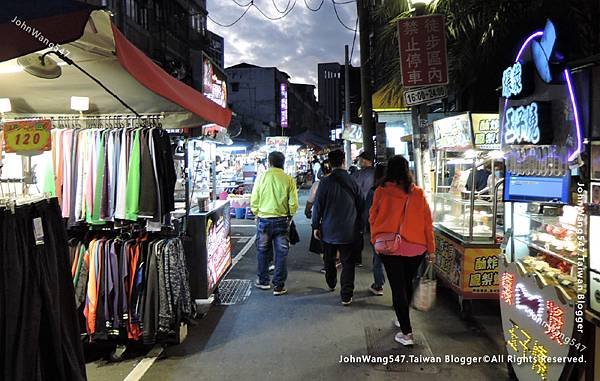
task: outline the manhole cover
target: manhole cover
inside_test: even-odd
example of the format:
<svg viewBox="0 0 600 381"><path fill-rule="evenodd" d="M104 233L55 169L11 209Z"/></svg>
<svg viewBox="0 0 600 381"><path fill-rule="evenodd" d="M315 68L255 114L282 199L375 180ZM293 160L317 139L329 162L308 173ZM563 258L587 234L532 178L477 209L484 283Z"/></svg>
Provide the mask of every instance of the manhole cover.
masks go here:
<svg viewBox="0 0 600 381"><path fill-rule="evenodd" d="M413 332L415 344L412 348L406 348L402 346L394 341L395 330L370 327L365 327L365 334L368 354L372 356L382 358L391 356L400 361L388 362L387 365L383 363L370 363L376 370L380 370L400 372L425 373L430 374L439 373L439 369L430 347L424 335L419 332Z"/></svg>
<svg viewBox="0 0 600 381"><path fill-rule="evenodd" d="M220 284L216 296L216 305L233 305L242 303L250 296L251 292L252 281L243 279L225 279Z"/></svg>

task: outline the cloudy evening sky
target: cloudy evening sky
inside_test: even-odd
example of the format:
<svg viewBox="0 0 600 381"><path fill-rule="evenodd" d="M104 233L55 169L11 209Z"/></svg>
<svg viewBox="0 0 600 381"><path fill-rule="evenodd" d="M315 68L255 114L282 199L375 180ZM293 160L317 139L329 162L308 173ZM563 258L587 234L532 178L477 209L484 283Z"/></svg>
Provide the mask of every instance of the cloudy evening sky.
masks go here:
<svg viewBox="0 0 600 381"><path fill-rule="evenodd" d="M344 45L348 44L351 48L354 32L343 27L337 20L332 0L326 0L318 12L309 11L304 1L315 10L322 0L291 0L291 5L297 3L291 12L281 20L273 21L266 19L255 7L251 7L243 18L231 27L222 27L209 20L208 29L224 37L225 41L225 66L227 67L243 62L264 66L274 66L290 75L292 82L301 83L317 84L317 64L321 62L344 62ZM207 0L207 6L210 18L222 24L230 24L244 12L245 8L236 4L248 4L250 0ZM286 7L289 0L254 0L255 4L270 17L280 17L281 13L276 10L273 1L282 12ZM356 21L356 4L352 3L336 5L340 17L346 25L354 28ZM358 35L357 37L352 61L354 65L359 65ZM347 0L336 0L337 3L349 1Z"/></svg>

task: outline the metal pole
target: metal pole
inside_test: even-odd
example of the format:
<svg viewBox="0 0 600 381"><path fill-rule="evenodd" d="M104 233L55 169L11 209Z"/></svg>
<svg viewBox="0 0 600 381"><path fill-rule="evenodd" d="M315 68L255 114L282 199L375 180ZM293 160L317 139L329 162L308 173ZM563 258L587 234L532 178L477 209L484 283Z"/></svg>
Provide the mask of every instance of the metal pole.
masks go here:
<svg viewBox="0 0 600 381"><path fill-rule="evenodd" d="M419 105L411 108L412 113L413 135L413 153L415 174L416 182L419 187L423 187L423 175L422 160L421 147L420 130L420 126Z"/></svg>
<svg viewBox="0 0 600 381"><path fill-rule="evenodd" d="M359 23L360 63L361 61L360 71L361 73L362 121L363 141L364 151L374 155L374 145L373 141L374 131L374 124L372 116L371 71L371 64L370 59L371 55L369 38L370 30L369 26L370 22L370 18L369 14L370 8L370 0L357 0L357 12Z"/></svg>
<svg viewBox="0 0 600 381"><path fill-rule="evenodd" d="M344 87L345 101L344 124L344 128L347 132L350 128L351 124L351 114L350 91L350 69L349 46L345 44L345 80ZM345 139L344 144L346 167L348 170L352 162L351 147L351 142Z"/></svg>

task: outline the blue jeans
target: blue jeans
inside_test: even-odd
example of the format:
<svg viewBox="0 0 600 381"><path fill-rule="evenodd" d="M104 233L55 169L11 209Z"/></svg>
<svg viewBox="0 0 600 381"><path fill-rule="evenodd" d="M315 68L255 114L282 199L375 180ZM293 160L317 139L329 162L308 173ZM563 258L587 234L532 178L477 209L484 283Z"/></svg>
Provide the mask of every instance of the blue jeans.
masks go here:
<svg viewBox="0 0 600 381"><path fill-rule="evenodd" d="M385 282L384 269L383 263L381 259L381 256L376 253L374 247L373 250L373 270L374 284L376 288L381 287L383 286Z"/></svg>
<svg viewBox="0 0 600 381"><path fill-rule="evenodd" d="M289 250L288 227L287 216L280 218L258 218L257 229L257 271L258 279L261 284L268 285L270 280L268 270L269 263L273 258L273 252L275 269L273 279L273 285L276 287L283 287L287 278L287 257Z"/></svg>

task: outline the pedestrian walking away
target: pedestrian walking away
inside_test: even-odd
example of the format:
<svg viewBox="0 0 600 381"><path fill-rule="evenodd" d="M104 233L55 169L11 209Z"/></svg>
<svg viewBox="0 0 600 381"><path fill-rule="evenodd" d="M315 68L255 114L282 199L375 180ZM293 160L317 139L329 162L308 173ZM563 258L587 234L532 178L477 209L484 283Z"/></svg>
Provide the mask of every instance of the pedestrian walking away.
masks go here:
<svg viewBox="0 0 600 381"><path fill-rule="evenodd" d="M392 294L393 305L401 331L396 334L395 341L406 346L414 345L412 328L409 313L409 308L413 294L413 281L420 265L427 253L430 261L434 260L435 246L431 211L422 189L413 184L407 161L403 156L397 155L389 160L385 177L382 185L375 190L369 220L371 228L371 241L377 249L378 243L378 237L398 234L402 237L397 246L396 252L383 254L379 252L387 274Z"/></svg>
<svg viewBox="0 0 600 381"><path fill-rule="evenodd" d="M368 213L370 205L367 205L367 199L370 191L374 183L375 169L373 165L374 163L374 159L373 155L366 151L365 151L357 156L356 160L359 169L351 174L358 185L360 190L360 197L362 204L362 220L363 226L368 227ZM364 246L364 239L360 239L355 246L356 261L358 266L362 267L362 253Z"/></svg>
<svg viewBox="0 0 600 381"><path fill-rule="evenodd" d="M358 237L362 237L362 228L360 191L358 185L343 167L344 163L344 151L336 150L328 154L329 163L332 168L332 174L322 179L318 189L313 209L312 221L313 235L322 242L326 272L325 276L327 285L332 292L336 288L337 282L336 255L339 250L342 267L340 279L341 287L340 291L342 304L347 305L351 304L354 290L355 266L355 247Z"/></svg>
<svg viewBox="0 0 600 381"><path fill-rule="evenodd" d="M268 271L269 259L274 255L274 264L275 268L273 276L274 295L282 295L286 293L285 283L287 279L287 258L289 250L289 230L292 216L296 213L298 206L298 198L295 180L284 172L285 157L283 153L276 151L268 154L269 168L258 180L253 189L251 197L251 211L257 218L257 274L258 278L255 284L256 287L265 290L270 289L270 276Z"/></svg>
<svg viewBox="0 0 600 381"><path fill-rule="evenodd" d="M306 203L304 212L307 219L312 219L312 215L313 205L315 201L317 191L320 184L320 180L318 178L312 185L311 189L310 189L308 198ZM322 246L321 241L316 238L311 234L310 244L309 247L309 251L320 255L323 261L323 250ZM327 176L331 173L331 169L328 161L326 159L322 164L322 169L323 177ZM321 270L322 273L325 273L325 267L323 262L323 266Z"/></svg>

